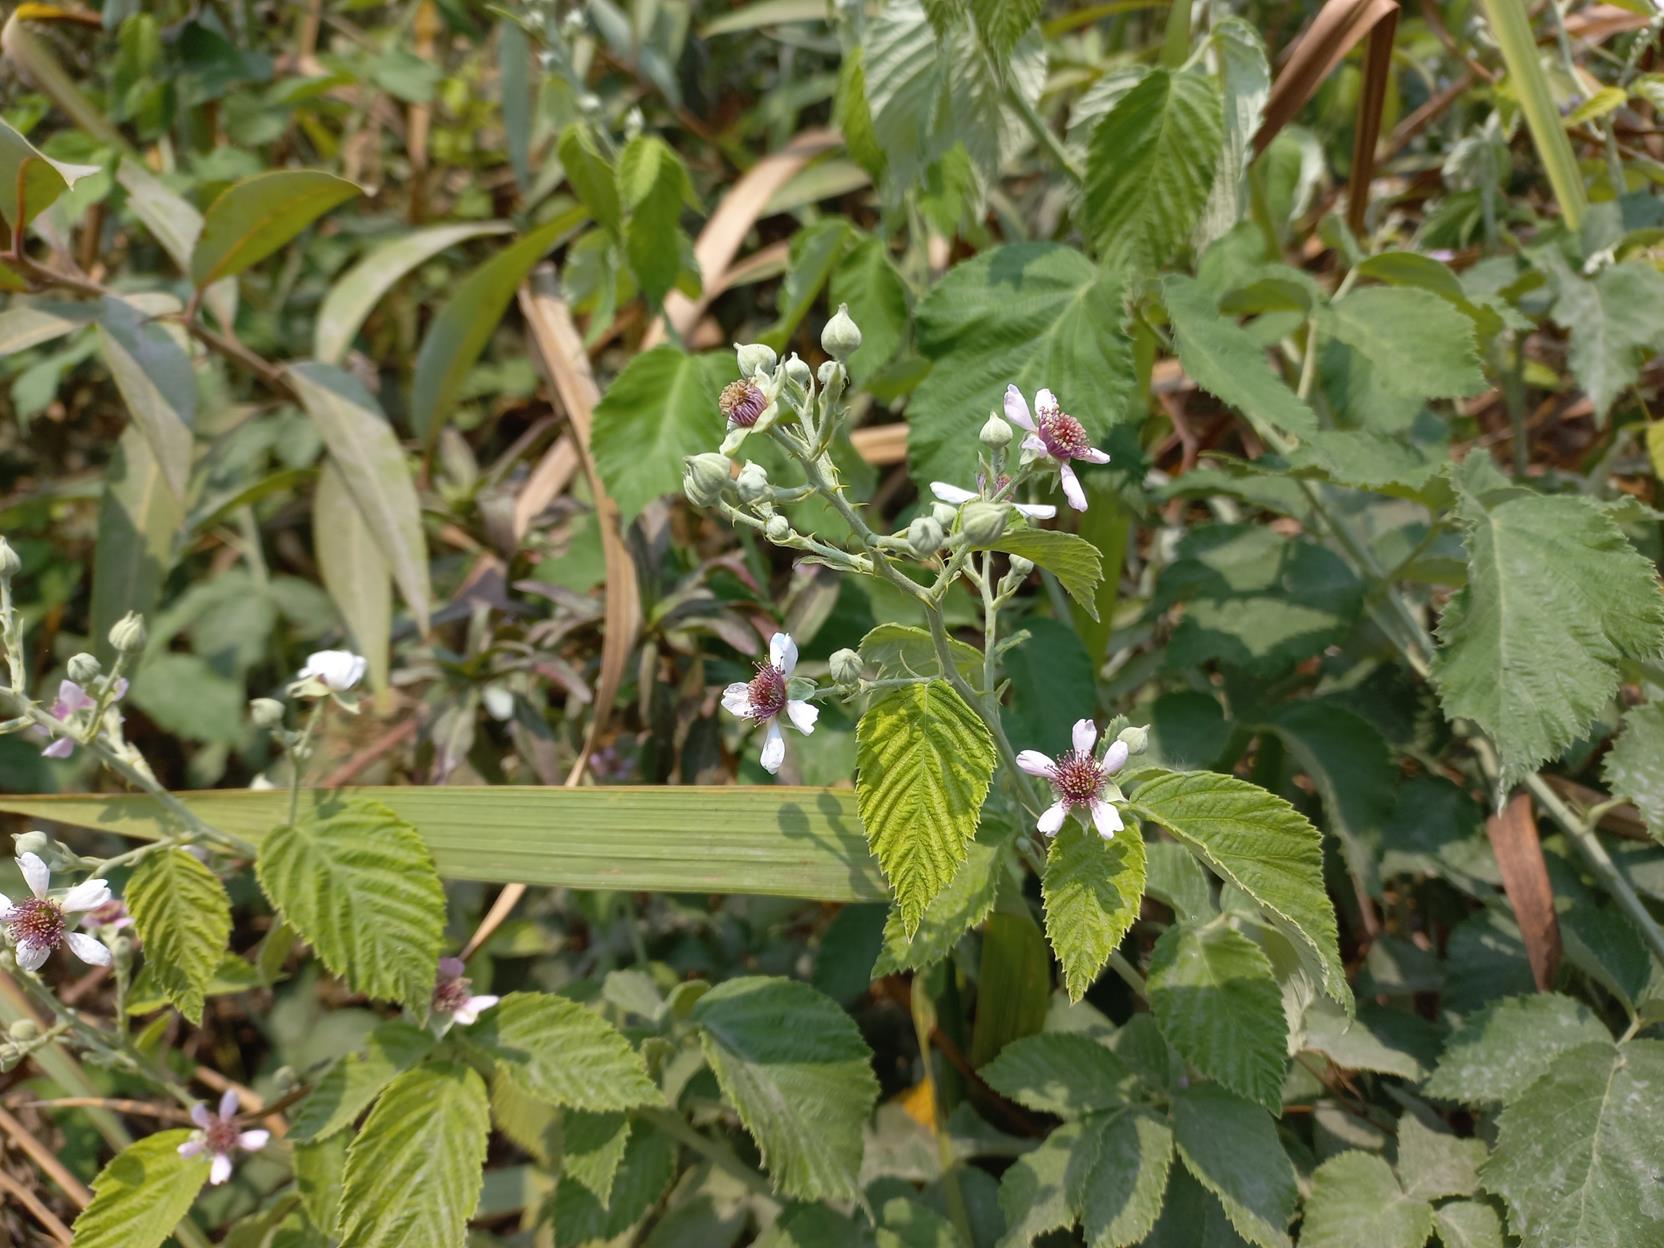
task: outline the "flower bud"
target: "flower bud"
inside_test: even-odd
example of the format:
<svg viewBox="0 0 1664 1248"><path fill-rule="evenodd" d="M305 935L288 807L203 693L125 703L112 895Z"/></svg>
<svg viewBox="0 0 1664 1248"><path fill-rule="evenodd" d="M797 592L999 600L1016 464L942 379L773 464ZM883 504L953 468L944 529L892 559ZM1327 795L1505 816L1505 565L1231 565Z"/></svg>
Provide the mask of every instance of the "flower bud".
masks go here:
<svg viewBox="0 0 1664 1248"><path fill-rule="evenodd" d="M931 513L932 517L943 527L944 531L950 531L958 517L958 509L953 505L941 502L932 504Z"/></svg>
<svg viewBox="0 0 1664 1248"><path fill-rule="evenodd" d="M862 340L861 332L853 319L849 316L846 304L840 304L837 313L824 325L821 337L821 345L828 354L839 360L846 359L860 347Z"/></svg>
<svg viewBox="0 0 1664 1248"><path fill-rule="evenodd" d="M914 554L921 558L928 558L941 548L945 540L945 530L934 518L922 516L913 520L906 531L906 539Z"/></svg>
<svg viewBox="0 0 1664 1248"><path fill-rule="evenodd" d="M736 487L741 500L748 504L753 504L766 500L771 500L770 482L766 471L760 463L750 462L741 469L736 482Z"/></svg>
<svg viewBox="0 0 1664 1248"><path fill-rule="evenodd" d="M251 700L249 704L251 719L256 726L264 730L280 729L284 723L286 708L282 702L272 698L262 697Z"/></svg>
<svg viewBox="0 0 1664 1248"><path fill-rule="evenodd" d="M777 544L783 543L791 537L792 529L788 520L782 515L776 514L768 519L765 525L764 531L767 538Z"/></svg>
<svg viewBox="0 0 1664 1248"><path fill-rule="evenodd" d="M83 652L72 656L68 662L67 671L69 678L77 684L87 686L101 674L101 665L94 655Z"/></svg>
<svg viewBox="0 0 1664 1248"><path fill-rule="evenodd" d="M786 362L785 369L787 378L800 387L806 389L811 384L813 377L810 367L794 353Z"/></svg>
<svg viewBox="0 0 1664 1248"><path fill-rule="evenodd" d="M1129 726L1121 731L1117 736L1117 740L1125 744L1130 754L1135 755L1143 752L1147 749L1149 732L1146 726Z"/></svg>
<svg viewBox="0 0 1664 1248"><path fill-rule="evenodd" d="M0 580L9 580L21 570L21 559L8 543L4 537L0 537Z"/></svg>
<svg viewBox="0 0 1664 1248"><path fill-rule="evenodd" d="M32 1019L23 1018L15 1021L8 1027L8 1034L11 1039L22 1043L26 1043L35 1039L40 1035L39 1025Z"/></svg>
<svg viewBox="0 0 1664 1248"><path fill-rule="evenodd" d="M835 360L826 360L817 371L817 379L821 389L829 402L835 402L842 396L847 379L847 373L842 364Z"/></svg>
<svg viewBox="0 0 1664 1248"><path fill-rule="evenodd" d="M698 507L707 508L714 506L730 484L730 461L723 455L712 451L687 457L684 461L683 489L688 499Z"/></svg>
<svg viewBox="0 0 1664 1248"><path fill-rule="evenodd" d="M286 1095L298 1089L303 1083L293 1066L285 1065L280 1067L272 1074L273 1088L278 1095Z"/></svg>
<svg viewBox="0 0 1664 1248"><path fill-rule="evenodd" d="M1007 506L977 499L965 505L961 513L962 530L973 545L986 546L998 540L1005 531L1007 516Z"/></svg>
<svg viewBox="0 0 1664 1248"><path fill-rule="evenodd" d="M1020 580L1026 579L1034 570L1035 565L1032 561L1019 555L1011 555L1009 561L1010 574Z"/></svg>
<svg viewBox="0 0 1664 1248"><path fill-rule="evenodd" d="M991 449L1003 448L1009 444L1013 436L1013 431L1010 425L996 414L991 413L978 435L982 443Z"/></svg>
<svg viewBox="0 0 1664 1248"><path fill-rule="evenodd" d="M857 651L847 648L843 648L834 652L830 657L829 665L830 675L836 684L845 686L858 684L863 674L863 663Z"/></svg>
<svg viewBox="0 0 1664 1248"><path fill-rule="evenodd" d="M741 378L750 378L759 373L772 373L777 363L777 356L775 351L765 344L755 343L751 344L735 344L736 357Z"/></svg>
<svg viewBox="0 0 1664 1248"><path fill-rule="evenodd" d="M147 632L142 616L135 612L130 611L113 625L108 635L109 642L116 651L123 654L136 654L143 650L147 640Z"/></svg>
<svg viewBox="0 0 1664 1248"><path fill-rule="evenodd" d="M48 858L53 850L53 842L45 832L36 829L13 835L15 856L20 856L26 853L32 853L44 859Z"/></svg>

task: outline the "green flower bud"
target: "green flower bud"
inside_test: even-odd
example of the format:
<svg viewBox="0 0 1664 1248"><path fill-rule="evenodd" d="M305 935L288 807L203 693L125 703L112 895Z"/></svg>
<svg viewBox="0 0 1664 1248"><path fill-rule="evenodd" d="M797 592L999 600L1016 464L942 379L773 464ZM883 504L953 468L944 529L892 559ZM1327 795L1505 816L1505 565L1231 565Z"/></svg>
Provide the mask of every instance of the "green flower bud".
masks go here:
<svg viewBox="0 0 1664 1248"><path fill-rule="evenodd" d="M26 853L32 853L46 860L53 851L53 842L45 832L36 829L13 835L15 855L20 856Z"/></svg>
<svg viewBox="0 0 1664 1248"><path fill-rule="evenodd" d="M801 388L807 389L813 379L813 374L808 364L802 360L795 353L786 361L785 370L787 378Z"/></svg>
<svg viewBox="0 0 1664 1248"><path fill-rule="evenodd" d="M855 685L861 680L863 673L863 663L857 651L847 648L842 648L831 654L829 664L830 674L835 683L842 686Z"/></svg>
<svg viewBox="0 0 1664 1248"><path fill-rule="evenodd" d="M8 543L4 537L0 537L0 580L9 580L21 570L21 559Z"/></svg>
<svg viewBox="0 0 1664 1248"><path fill-rule="evenodd" d="M85 686L97 678L101 672L101 665L94 655L82 652L71 657L66 668L70 679L80 685Z"/></svg>
<svg viewBox="0 0 1664 1248"><path fill-rule="evenodd" d="M286 711L285 704L276 699L261 697L252 700L249 704L251 719L256 726L264 730L280 729L284 723Z"/></svg>
<svg viewBox="0 0 1664 1248"><path fill-rule="evenodd" d="M817 379L822 390L829 402L835 402L842 396L847 380L847 373L842 364L835 360L826 360L817 371Z"/></svg>
<svg viewBox="0 0 1664 1248"><path fill-rule="evenodd" d="M768 539L777 544L783 543L791 537L792 531L790 523L784 516L777 514L770 517L766 523L764 531Z"/></svg>
<svg viewBox="0 0 1664 1248"><path fill-rule="evenodd" d="M272 1075L274 1091L280 1095L286 1095L301 1087L302 1081L293 1066L285 1065L279 1067Z"/></svg>
<svg viewBox="0 0 1664 1248"><path fill-rule="evenodd" d="M862 340L861 332L853 319L849 316L846 304L840 304L837 313L824 325L821 337L821 345L828 354L839 360L845 360L860 347Z"/></svg>
<svg viewBox="0 0 1664 1248"><path fill-rule="evenodd" d="M1020 580L1026 579L1034 570L1035 565L1032 561L1019 555L1012 555L1009 560L1010 574Z"/></svg>
<svg viewBox="0 0 1664 1248"><path fill-rule="evenodd" d="M742 378L750 378L759 373L772 373L776 366L777 360L776 352L766 344L755 343L751 344L735 344L735 348L739 371Z"/></svg>
<svg viewBox="0 0 1664 1248"><path fill-rule="evenodd" d="M37 1038L40 1033L39 1025L33 1020L25 1018L14 1021L8 1028L8 1034L11 1039L23 1043L29 1042Z"/></svg>
<svg viewBox="0 0 1664 1248"><path fill-rule="evenodd" d="M1121 731L1117 736L1117 740L1126 744L1129 754L1135 755L1143 752L1147 749L1149 733L1146 726L1129 726Z"/></svg>
<svg viewBox="0 0 1664 1248"><path fill-rule="evenodd" d="M741 500L748 504L755 504L772 498L768 474L761 464L754 462L749 462L741 469L736 482L736 487Z"/></svg>
<svg viewBox="0 0 1664 1248"><path fill-rule="evenodd" d="M129 611L111 627L108 637L111 646L117 651L124 654L136 654L144 649L147 639L147 631L142 616L135 612Z"/></svg>
<svg viewBox="0 0 1664 1248"><path fill-rule="evenodd" d="M931 514L938 524L946 531L950 531L958 518L958 509L954 506L940 501L932 505Z"/></svg>
<svg viewBox="0 0 1664 1248"><path fill-rule="evenodd" d="M996 414L991 414L978 434L983 444L991 449L1003 448L1010 443L1014 432L1009 424Z"/></svg>
<svg viewBox="0 0 1664 1248"><path fill-rule="evenodd" d="M986 546L998 540L1005 531L1008 511L1007 506L977 499L965 505L961 513L962 530L974 546Z"/></svg>
<svg viewBox="0 0 1664 1248"><path fill-rule="evenodd" d="M687 457L684 461L683 485L685 494L694 505L704 508L714 507L730 484L730 460L724 455L712 451Z"/></svg>
<svg viewBox="0 0 1664 1248"><path fill-rule="evenodd" d="M945 540L945 530L934 518L922 516L912 521L906 532L906 539L913 552L921 559L930 557L941 548Z"/></svg>

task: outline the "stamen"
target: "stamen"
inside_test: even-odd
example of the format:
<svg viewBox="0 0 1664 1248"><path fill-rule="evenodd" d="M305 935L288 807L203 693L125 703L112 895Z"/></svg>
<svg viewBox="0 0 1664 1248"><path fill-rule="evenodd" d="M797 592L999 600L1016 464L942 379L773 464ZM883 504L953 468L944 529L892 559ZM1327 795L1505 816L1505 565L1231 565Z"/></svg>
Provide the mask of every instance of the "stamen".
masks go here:
<svg viewBox="0 0 1664 1248"><path fill-rule="evenodd" d="M766 398L760 388L750 381L742 379L728 384L719 395L719 409L732 426L748 428L753 427L767 405Z"/></svg>
<svg viewBox="0 0 1664 1248"><path fill-rule="evenodd" d="M1098 762L1090 755L1070 751L1057 757L1051 782L1058 798L1075 807L1088 805L1099 798L1104 786L1104 775Z"/></svg>
<svg viewBox="0 0 1664 1248"><path fill-rule="evenodd" d="M784 710L788 699L787 683L784 673L772 664L757 663L755 676L748 686L752 718L761 721L773 718Z"/></svg>
<svg viewBox="0 0 1664 1248"><path fill-rule="evenodd" d="M1090 447L1090 440L1084 428L1078 420L1056 408L1048 408L1042 410L1037 422L1038 435L1051 455L1058 458L1075 458Z"/></svg>
<svg viewBox="0 0 1664 1248"><path fill-rule="evenodd" d="M208 1127L202 1128L203 1141L208 1152L218 1154L229 1154L238 1147L240 1129L234 1121L223 1118L216 1114L210 1114Z"/></svg>
<svg viewBox="0 0 1664 1248"><path fill-rule="evenodd" d="M29 898L15 905L6 921L6 928L14 944L21 946L43 947L53 951L61 942L65 927L63 911L57 903L49 899Z"/></svg>
<svg viewBox="0 0 1664 1248"><path fill-rule="evenodd" d="M431 1007L434 1012L449 1015L453 1015L465 1005L471 996L471 982L467 977L440 978L433 992Z"/></svg>

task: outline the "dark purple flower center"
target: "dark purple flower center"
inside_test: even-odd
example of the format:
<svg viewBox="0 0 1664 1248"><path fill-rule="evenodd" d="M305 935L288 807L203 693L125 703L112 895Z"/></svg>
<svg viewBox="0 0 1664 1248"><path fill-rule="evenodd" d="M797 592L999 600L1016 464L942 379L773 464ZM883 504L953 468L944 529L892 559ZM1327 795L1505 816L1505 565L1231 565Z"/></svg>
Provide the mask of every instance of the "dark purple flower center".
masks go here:
<svg viewBox="0 0 1664 1248"><path fill-rule="evenodd" d="M211 1115L208 1126L202 1129L203 1140L208 1151L215 1154L229 1154L238 1147L240 1131L236 1123L232 1120L223 1118L217 1115Z"/></svg>
<svg viewBox="0 0 1664 1248"><path fill-rule="evenodd" d="M65 924L63 912L58 903L47 899L29 898L15 905L6 922L7 931L14 943L19 946L45 947L50 950L58 947L64 934Z"/></svg>
<svg viewBox="0 0 1664 1248"><path fill-rule="evenodd" d="M122 899L112 899L84 913L83 923L93 927L98 927L117 923L128 917L127 909Z"/></svg>
<svg viewBox="0 0 1664 1248"><path fill-rule="evenodd" d="M471 996L471 980L466 977L442 977L438 981L433 993L431 1007L434 1012L447 1015L455 1015L467 1002Z"/></svg>
<svg viewBox="0 0 1664 1248"><path fill-rule="evenodd" d="M742 379L729 383L719 395L719 408L731 425L748 428L754 426L768 403L760 388L750 381Z"/></svg>
<svg viewBox="0 0 1664 1248"><path fill-rule="evenodd" d="M773 718L784 710L788 699L787 682L783 672L771 664L758 663L756 674L748 686L752 718L761 721Z"/></svg>
<svg viewBox="0 0 1664 1248"><path fill-rule="evenodd" d="M1052 779L1052 784L1058 798L1072 806L1087 806L1098 799L1104 786L1104 776L1101 766L1090 754L1081 754L1072 750L1056 758Z"/></svg>
<svg viewBox="0 0 1664 1248"><path fill-rule="evenodd" d="M1091 447L1090 440L1084 428L1078 420L1056 408L1045 408L1039 412L1037 423L1037 433L1050 455L1060 459L1076 458Z"/></svg>

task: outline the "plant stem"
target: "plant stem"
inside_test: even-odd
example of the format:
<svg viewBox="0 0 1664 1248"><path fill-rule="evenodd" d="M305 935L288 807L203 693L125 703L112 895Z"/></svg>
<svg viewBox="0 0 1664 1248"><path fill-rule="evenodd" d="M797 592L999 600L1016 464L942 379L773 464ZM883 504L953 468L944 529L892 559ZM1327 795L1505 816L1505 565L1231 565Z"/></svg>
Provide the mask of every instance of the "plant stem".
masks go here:
<svg viewBox="0 0 1664 1248"><path fill-rule="evenodd" d="M1183 65L1189 53L1191 41L1192 0L1173 0L1165 27L1163 44L1160 58L1162 66L1171 69L1177 69Z"/></svg>
<svg viewBox="0 0 1664 1248"><path fill-rule="evenodd" d="M1020 120L1065 175L1079 187L1085 184L1085 172L1036 109L1033 103L1026 98L1008 76L1005 88L1005 99Z"/></svg>
<svg viewBox="0 0 1664 1248"><path fill-rule="evenodd" d="M704 1135L685 1122L679 1114L668 1110L646 1108L632 1111L637 1118L649 1123L741 1182L751 1192L774 1203L779 1203L768 1180L761 1174L746 1164L725 1145Z"/></svg>

